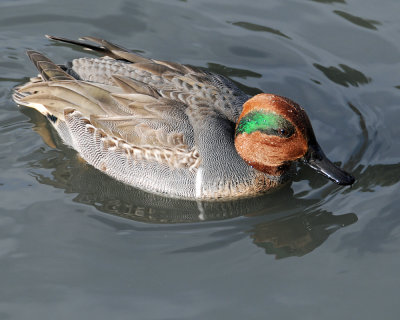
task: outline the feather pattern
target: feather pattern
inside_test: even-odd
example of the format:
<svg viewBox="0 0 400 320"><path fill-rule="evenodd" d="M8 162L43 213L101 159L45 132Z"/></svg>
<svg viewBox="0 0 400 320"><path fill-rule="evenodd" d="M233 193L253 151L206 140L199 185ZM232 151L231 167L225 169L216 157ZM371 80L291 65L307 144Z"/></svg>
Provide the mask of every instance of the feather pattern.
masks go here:
<svg viewBox="0 0 400 320"><path fill-rule="evenodd" d="M247 165L235 150L233 141L235 124L248 97L227 78L193 67L170 62L149 59L104 40L91 37L81 38L95 44L49 36L48 38L81 46L102 54L103 58L77 58L66 66L58 66L38 52L29 51L28 55L40 72L39 77L16 89L14 100L19 104L34 108L53 119L52 123L66 144L77 150L88 163L119 180L148 191L180 198L207 199L233 198L254 195L280 184L283 178L266 175Z"/></svg>

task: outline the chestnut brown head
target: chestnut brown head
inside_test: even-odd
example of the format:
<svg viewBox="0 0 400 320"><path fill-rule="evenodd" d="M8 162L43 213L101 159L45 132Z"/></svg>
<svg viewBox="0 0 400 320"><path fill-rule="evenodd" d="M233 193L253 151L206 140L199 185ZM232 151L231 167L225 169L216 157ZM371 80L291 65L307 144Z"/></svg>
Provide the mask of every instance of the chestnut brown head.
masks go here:
<svg viewBox="0 0 400 320"><path fill-rule="evenodd" d="M353 177L337 167L327 159L317 142L309 119L303 108L289 99L280 96L269 94L259 94L250 99L243 105L243 109L236 126L235 135L235 147L240 156L250 165L260 171L274 175L281 175L293 161L302 160L315 170L339 184L348 185L354 182Z"/></svg>

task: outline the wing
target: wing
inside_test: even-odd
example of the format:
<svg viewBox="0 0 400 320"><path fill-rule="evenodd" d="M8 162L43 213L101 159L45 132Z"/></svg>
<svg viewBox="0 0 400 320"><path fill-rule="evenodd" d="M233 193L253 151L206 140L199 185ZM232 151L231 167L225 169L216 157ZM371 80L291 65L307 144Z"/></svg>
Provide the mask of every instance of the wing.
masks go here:
<svg viewBox="0 0 400 320"><path fill-rule="evenodd" d="M40 79L36 79L17 89L14 98L19 104L34 108L49 118L65 142L79 151L78 145L81 137L79 133L83 126L86 132L92 133L93 137L100 136L102 148L112 151L124 153L134 159L139 159L166 164L172 168L188 167L192 169L196 168L200 162L198 153L194 146L193 130L185 112L187 106L183 103L162 97L153 87L129 78L116 75L111 77L114 85L95 83L76 79L38 52L29 51L28 55L40 71Z"/></svg>
<svg viewBox="0 0 400 320"><path fill-rule="evenodd" d="M145 58L133 52L104 40L92 37L84 37L80 39L93 42L99 46L84 42L49 36L48 38L81 46L87 49L95 51L103 55L103 58L82 58L73 60L67 68L67 72L76 75L83 80L110 85L114 85L113 75L125 76L150 86L163 97L189 105L205 105L213 109L222 116L235 124L241 112L243 104L249 97L245 94L228 78L193 67L176 63Z"/></svg>
<svg viewBox="0 0 400 320"><path fill-rule="evenodd" d="M250 185L257 173L240 158L235 149L233 141L235 124L248 97L227 78L189 66L163 61L148 59L104 40L88 37L82 39L94 42L96 45L60 38L48 38L78 45L102 54L102 58L84 58L76 59L66 66L58 66L38 52L29 51L28 55L41 74L16 90L13 97L17 103L34 108L48 117L65 143L76 149L88 163L121 181L146 190L186 198L214 198L219 196L215 194L216 187L223 194L231 192L240 182L238 176L246 177L246 182ZM226 164L230 164L222 170L217 169Z"/></svg>

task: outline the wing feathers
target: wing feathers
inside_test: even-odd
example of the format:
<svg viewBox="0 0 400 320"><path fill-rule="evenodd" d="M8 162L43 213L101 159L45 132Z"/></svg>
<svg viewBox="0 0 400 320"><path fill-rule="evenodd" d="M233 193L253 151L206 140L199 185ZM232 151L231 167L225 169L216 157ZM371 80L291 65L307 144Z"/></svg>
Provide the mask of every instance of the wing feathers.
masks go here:
<svg viewBox="0 0 400 320"><path fill-rule="evenodd" d="M115 59L120 59L135 63L138 62L146 62L150 59L145 58L122 47L116 45L108 41L93 37L81 37L80 40L85 40L93 42L100 46L97 46L83 42L67 39L65 38L46 35L47 38L54 40L72 44L80 46L93 51L97 52Z"/></svg>
<svg viewBox="0 0 400 320"><path fill-rule="evenodd" d="M28 50L27 54L30 59L34 64L39 71L43 79L47 81L58 80L70 80L74 78L68 74L44 55L38 52L32 50Z"/></svg>
<svg viewBox="0 0 400 320"><path fill-rule="evenodd" d="M85 126L85 132L98 134L107 148L123 148L127 154L142 157L177 167L184 166L197 167L201 161L195 145L194 126L199 125L209 116L225 117L234 122L238 115L239 110L236 106L245 96L229 82L225 83L224 79L192 67L170 62L147 59L131 51L107 41L93 37L85 37L81 39L95 44L51 36L46 36L51 39L80 46L109 57L92 59L86 58L74 60L71 66L63 67L58 66L45 56L35 51L28 51L28 55L39 71L41 75L27 84L15 90L14 99L19 103L36 109L47 116L52 115L63 121L70 134L64 141L80 140L79 134L73 132L72 126ZM52 124L57 128L59 121ZM237 95L232 98L232 91Z"/></svg>
<svg viewBox="0 0 400 320"><path fill-rule="evenodd" d="M146 94L153 97L157 98L161 95L152 87L140 81L124 76L117 75L113 75L112 78L115 83L125 92L130 93L134 92L139 93Z"/></svg>

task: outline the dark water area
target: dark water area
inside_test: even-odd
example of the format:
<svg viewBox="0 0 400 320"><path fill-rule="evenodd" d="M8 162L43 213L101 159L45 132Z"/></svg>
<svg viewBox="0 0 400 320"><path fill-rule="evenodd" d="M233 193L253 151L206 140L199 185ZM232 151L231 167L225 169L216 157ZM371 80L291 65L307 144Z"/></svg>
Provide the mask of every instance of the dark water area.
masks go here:
<svg viewBox="0 0 400 320"><path fill-rule="evenodd" d="M0 9L0 319L379 319L399 319L400 267L400 125L400 1L394 0L308 0L268 1L208 0L86 1L68 0L1 0ZM17 107L11 97L12 89L37 73L24 52L29 49L41 51L58 63L91 54L78 48L49 41L43 34L51 34L75 39L87 35L104 38L153 58L198 66L230 77L247 93L267 92L286 96L300 103L307 111L318 139L328 157L353 174L358 181L351 187L336 186L311 170L300 166L292 184L272 194L238 201L201 203L168 199L143 192L115 181L82 162L74 151L65 146L42 116L33 110Z"/></svg>

